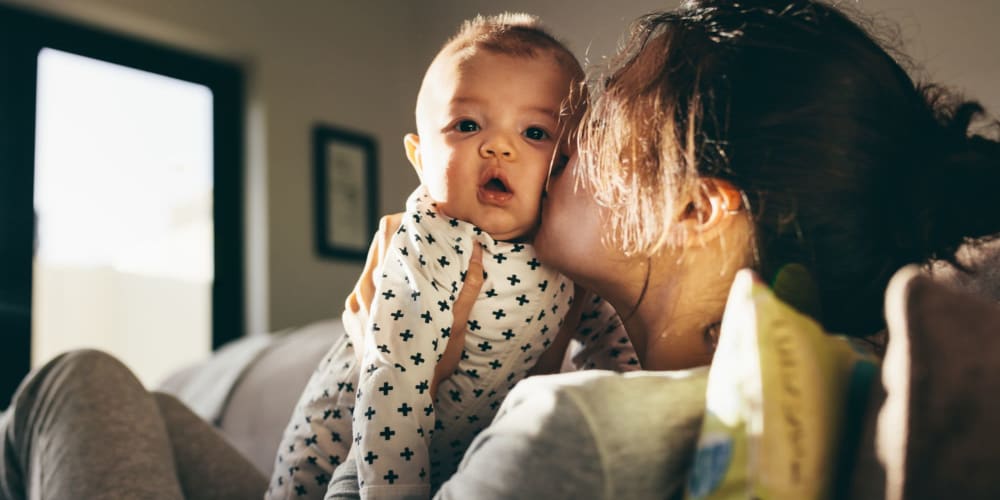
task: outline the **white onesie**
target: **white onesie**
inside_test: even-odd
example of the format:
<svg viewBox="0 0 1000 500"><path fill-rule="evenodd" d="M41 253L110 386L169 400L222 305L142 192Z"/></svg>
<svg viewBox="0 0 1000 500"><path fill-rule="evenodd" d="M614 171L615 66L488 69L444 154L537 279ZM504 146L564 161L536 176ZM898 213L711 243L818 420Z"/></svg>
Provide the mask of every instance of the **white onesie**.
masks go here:
<svg viewBox="0 0 1000 500"><path fill-rule="evenodd" d="M527 373L554 338L573 299L573 283L554 271L540 266L531 245L496 241L471 224L440 215L422 188L411 194L400 227L389 242L381 272L375 276L376 293L371 308L363 363L358 363L347 335L335 343L310 380L282 438L267 498L319 498L325 490L333 469L346 459L348 450L355 445L363 496L425 498L453 473L473 437L490 423L505 394ZM585 310L574 345L585 349L576 356L576 365L624 370L639 368L614 309L597 297ZM483 245L484 284L469 317L461 362L452 376L442 382L433 405L428 392L437 360L446 348L452 322L451 306L463 282L473 244Z"/></svg>
<svg viewBox="0 0 1000 500"><path fill-rule="evenodd" d="M375 277L376 294L371 307L353 422L362 498L429 497L431 490L453 473L473 437L489 424L507 392L526 375L556 335L573 298L573 283L566 277L540 265L530 244L497 242L473 224L441 215L422 187L407 200L407 211L387 248L381 275ZM474 244L483 246L484 285L469 317L462 356L454 375L441 382L434 402L429 391L436 363L445 350L453 320L451 308L464 279Z"/></svg>

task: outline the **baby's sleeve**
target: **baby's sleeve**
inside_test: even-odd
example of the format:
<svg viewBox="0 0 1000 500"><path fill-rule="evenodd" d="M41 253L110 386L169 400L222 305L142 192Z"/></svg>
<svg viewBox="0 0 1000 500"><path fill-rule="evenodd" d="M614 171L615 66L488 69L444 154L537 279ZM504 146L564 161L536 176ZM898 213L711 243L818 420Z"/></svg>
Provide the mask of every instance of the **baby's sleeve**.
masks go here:
<svg viewBox="0 0 1000 500"><path fill-rule="evenodd" d="M641 370L637 355L617 312L611 304L597 295L593 295L583 309L580 323L568 350L567 359L571 362L564 364L564 372L568 367L576 370L585 369L600 369L621 372Z"/></svg>
<svg viewBox="0 0 1000 500"><path fill-rule="evenodd" d="M430 389L436 364L446 348L453 319L451 308L456 290L430 277L440 271L441 261L432 266L429 259L440 259L423 245L402 237L394 240L400 244L389 249L381 279L376 280L376 291L367 328L365 352L361 367L359 389L353 417L361 493L362 498L428 498L430 491L429 443L435 427L435 413Z"/></svg>

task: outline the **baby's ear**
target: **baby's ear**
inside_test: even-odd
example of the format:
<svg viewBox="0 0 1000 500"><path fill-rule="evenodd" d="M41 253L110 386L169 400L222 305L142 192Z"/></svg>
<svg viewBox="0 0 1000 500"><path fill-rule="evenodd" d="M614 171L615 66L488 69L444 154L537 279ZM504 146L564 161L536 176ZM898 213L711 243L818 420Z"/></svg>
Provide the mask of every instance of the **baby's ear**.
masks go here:
<svg viewBox="0 0 1000 500"><path fill-rule="evenodd" d="M404 136L404 146L407 158L416 171L418 175L422 180L422 159L420 151L420 140L418 134L409 133Z"/></svg>

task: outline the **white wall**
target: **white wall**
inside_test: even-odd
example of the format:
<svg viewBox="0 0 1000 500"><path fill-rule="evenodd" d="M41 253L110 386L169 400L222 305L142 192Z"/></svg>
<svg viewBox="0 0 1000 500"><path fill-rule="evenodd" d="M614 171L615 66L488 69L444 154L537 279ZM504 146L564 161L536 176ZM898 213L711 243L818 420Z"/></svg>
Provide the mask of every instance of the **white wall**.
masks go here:
<svg viewBox="0 0 1000 500"><path fill-rule="evenodd" d="M677 1L628 0L622 1L457 0L391 1L301 0L296 2L229 0L0 0L43 10L172 45L235 61L248 68L248 190L255 201L248 210L248 270L250 330L255 331L276 329L338 314L360 266L318 259L313 252L309 133L313 122L322 121L373 133L380 141L382 211L397 211L416 182L400 148L401 136L412 128L412 106L425 65L461 20L479 13L520 10L537 14L582 57L596 63L612 52L630 20L647 11L677 6ZM899 25L905 48L932 78L956 85L1000 114L1000 32L994 29L999 19L996 0L964 0L958 3L935 0L863 0L847 3Z"/></svg>

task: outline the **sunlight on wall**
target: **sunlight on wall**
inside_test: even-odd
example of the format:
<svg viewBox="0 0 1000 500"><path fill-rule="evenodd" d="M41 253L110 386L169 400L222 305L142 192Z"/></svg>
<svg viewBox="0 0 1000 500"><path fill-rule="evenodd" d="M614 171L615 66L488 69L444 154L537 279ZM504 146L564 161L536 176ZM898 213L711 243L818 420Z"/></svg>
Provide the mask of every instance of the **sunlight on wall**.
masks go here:
<svg viewBox="0 0 1000 500"><path fill-rule="evenodd" d="M35 200L38 234L34 281L32 366L36 366L69 348L90 347L106 350L123 359L147 386L157 384L168 372L208 354L211 344L211 287L213 278L212 167L212 94L208 87L46 48L38 58Z"/></svg>

